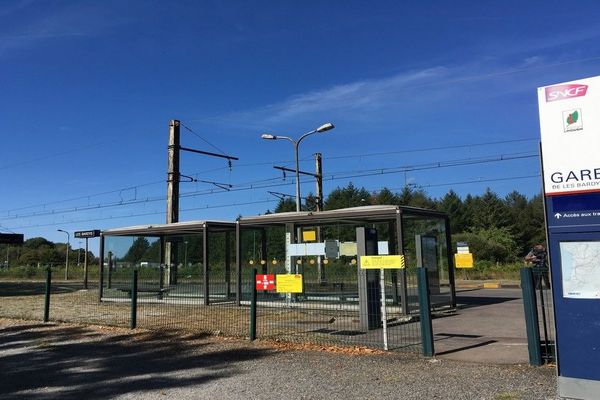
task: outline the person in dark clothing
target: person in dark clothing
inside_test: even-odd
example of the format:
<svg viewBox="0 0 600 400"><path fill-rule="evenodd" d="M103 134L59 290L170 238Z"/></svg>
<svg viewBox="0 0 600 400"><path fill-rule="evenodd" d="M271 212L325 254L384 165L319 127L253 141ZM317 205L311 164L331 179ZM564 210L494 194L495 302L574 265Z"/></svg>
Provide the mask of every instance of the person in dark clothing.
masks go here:
<svg viewBox="0 0 600 400"><path fill-rule="evenodd" d="M525 261L532 264L535 288L538 289L542 286L542 280L548 290L550 289L549 270L547 262L547 253L544 245L540 244L536 244L529 253L525 256Z"/></svg>

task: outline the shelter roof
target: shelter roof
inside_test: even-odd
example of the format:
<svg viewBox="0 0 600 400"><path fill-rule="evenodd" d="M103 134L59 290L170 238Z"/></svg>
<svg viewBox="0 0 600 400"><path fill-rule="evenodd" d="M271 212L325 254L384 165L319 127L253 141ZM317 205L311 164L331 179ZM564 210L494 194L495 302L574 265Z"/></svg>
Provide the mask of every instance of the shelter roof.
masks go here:
<svg viewBox="0 0 600 400"><path fill-rule="evenodd" d="M102 234L106 236L158 236L172 234L201 233L206 226L210 232L231 231L235 230L236 222L196 220L198 221L189 221L165 224L142 225L110 229L102 231Z"/></svg>

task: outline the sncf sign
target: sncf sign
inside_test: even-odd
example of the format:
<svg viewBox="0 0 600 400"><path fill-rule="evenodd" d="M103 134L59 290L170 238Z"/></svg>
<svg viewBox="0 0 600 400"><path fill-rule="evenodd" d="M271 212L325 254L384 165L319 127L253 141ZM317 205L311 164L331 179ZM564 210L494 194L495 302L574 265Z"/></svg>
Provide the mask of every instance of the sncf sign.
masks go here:
<svg viewBox="0 0 600 400"><path fill-rule="evenodd" d="M547 87L545 89L546 102L550 102L554 101L561 100L583 96L585 96L589 85L573 84L566 84L564 85L559 85L555 86Z"/></svg>

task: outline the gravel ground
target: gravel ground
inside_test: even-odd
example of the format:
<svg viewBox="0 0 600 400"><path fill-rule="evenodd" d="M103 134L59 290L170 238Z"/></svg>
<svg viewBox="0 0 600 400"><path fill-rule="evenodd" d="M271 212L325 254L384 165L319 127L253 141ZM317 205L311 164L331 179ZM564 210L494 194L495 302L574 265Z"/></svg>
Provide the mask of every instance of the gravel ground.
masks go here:
<svg viewBox="0 0 600 400"><path fill-rule="evenodd" d="M555 399L555 369L550 367L533 368L526 365L497 366L424 359L410 354L384 353L362 348L345 349L249 341L207 336L65 324L45 324L0 318L0 393L3 399L200 399L268 399L277 398L300 399L492 399L502 400L523 399Z"/></svg>

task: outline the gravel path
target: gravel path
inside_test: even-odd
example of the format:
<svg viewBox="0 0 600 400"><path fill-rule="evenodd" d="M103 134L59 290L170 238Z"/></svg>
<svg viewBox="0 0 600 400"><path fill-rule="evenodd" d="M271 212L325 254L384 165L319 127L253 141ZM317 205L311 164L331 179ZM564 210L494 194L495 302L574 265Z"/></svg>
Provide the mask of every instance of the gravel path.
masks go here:
<svg viewBox="0 0 600 400"><path fill-rule="evenodd" d="M372 399L555 399L555 370L549 367L533 368L526 365L496 366L425 359L407 354L385 353L364 349L339 349L310 346L297 347L275 343L254 342L207 336L64 324L42 324L0 318L0 392L3 399L177 399Z"/></svg>

